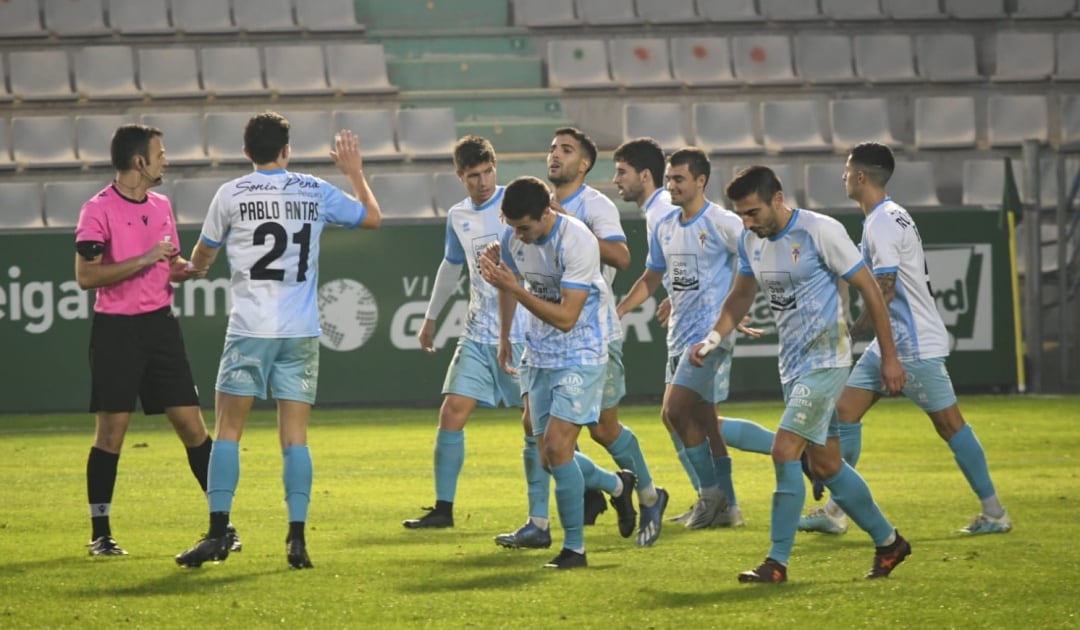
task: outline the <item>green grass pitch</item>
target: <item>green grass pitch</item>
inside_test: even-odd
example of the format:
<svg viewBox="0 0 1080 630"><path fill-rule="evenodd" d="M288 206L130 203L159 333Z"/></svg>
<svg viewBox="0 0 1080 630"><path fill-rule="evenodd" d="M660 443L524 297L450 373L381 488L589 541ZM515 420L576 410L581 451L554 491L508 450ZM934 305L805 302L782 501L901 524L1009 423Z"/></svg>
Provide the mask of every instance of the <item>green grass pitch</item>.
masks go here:
<svg viewBox="0 0 1080 630"><path fill-rule="evenodd" d="M1080 627L1080 507L1080 397L962 397L959 403L986 450L997 489L1015 524L1012 534L965 538L952 533L979 511L977 501L927 418L907 401L883 401L867 416L860 470L887 516L912 543L915 552L888 580L866 581L873 551L869 538L854 526L841 538L799 533L786 585L739 585L735 575L760 563L769 545L769 512L775 476L767 456L733 451L736 490L748 526L739 530L689 531L667 523L656 546L643 550L619 536L611 509L585 531L590 567L567 573L540 569L562 542L556 518L552 550L504 550L493 545L492 535L519 527L525 516L520 424L513 410L478 411L467 428L466 457L455 506L456 529L407 531L400 524L434 501L431 462L437 410L316 410L309 436L316 468L307 542L315 570L290 571L285 561L286 516L281 485L281 461L272 412L256 413L241 442L241 479L232 515L246 547L223 563L185 570L174 565L173 555L191 545L206 528L206 504L187 466L183 448L162 419L137 418L127 436L112 511L113 534L131 556L91 559L84 548L89 536L84 473L94 423L88 414L0 417L0 488L0 627L312 627L590 627L625 628L775 627L1054 628ZM657 483L672 492L669 515L686 509L694 496L658 418L657 406L625 406L621 419L638 434ZM722 413L776 427L782 406L772 402L724 404ZM581 447L604 467L613 467L610 457L585 437Z"/></svg>

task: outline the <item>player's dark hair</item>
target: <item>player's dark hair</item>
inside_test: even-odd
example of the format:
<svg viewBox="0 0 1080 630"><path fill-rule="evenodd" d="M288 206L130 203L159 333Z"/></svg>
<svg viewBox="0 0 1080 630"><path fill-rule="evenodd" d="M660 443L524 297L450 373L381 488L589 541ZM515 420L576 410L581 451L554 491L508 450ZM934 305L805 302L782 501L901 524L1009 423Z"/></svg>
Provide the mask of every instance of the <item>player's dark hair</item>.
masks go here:
<svg viewBox="0 0 1080 630"><path fill-rule="evenodd" d="M761 201L765 203L770 203L776 193L783 190L781 181L772 169L761 165L753 165L739 171L725 188L725 195L733 202L742 200L756 193Z"/></svg>
<svg viewBox="0 0 1080 630"><path fill-rule="evenodd" d="M523 176L515 179L508 184L505 190L502 205L502 213L506 218L515 220L527 217L537 220L541 218L545 210L549 207L551 191L545 183L536 177L528 176Z"/></svg>
<svg viewBox="0 0 1080 630"><path fill-rule="evenodd" d="M555 136L564 135L568 135L574 137L579 143L589 160L589 167L586 171L586 175L595 165L597 160L598 152L596 144L589 136L579 129L572 127L562 127L555 131Z"/></svg>
<svg viewBox="0 0 1080 630"><path fill-rule="evenodd" d="M704 175L707 183L711 174L711 165L706 153L698 147L685 147L675 152L667 159L671 166L675 166L686 165L689 171L694 178Z"/></svg>
<svg viewBox="0 0 1080 630"><path fill-rule="evenodd" d="M266 164L276 161L285 147L289 144L289 135L290 125L289 121L276 112L266 111L252 117L245 126L243 139L244 147L250 158L256 164Z"/></svg>
<svg viewBox="0 0 1080 630"><path fill-rule="evenodd" d="M857 170L865 171L871 182L880 187L885 187L895 169L895 160L892 150L886 145L875 142L864 142L853 147L849 155L851 162Z"/></svg>
<svg viewBox="0 0 1080 630"><path fill-rule="evenodd" d="M490 141L480 136L470 134L459 139L453 148L453 158L456 170L460 172L488 162L493 164L497 161L495 151Z"/></svg>
<svg viewBox="0 0 1080 630"><path fill-rule="evenodd" d="M663 186L664 167L665 163L663 150L653 138L642 137L626 141L616 148L612 158L617 162L624 162L639 172L649 170L654 186L658 188Z"/></svg>
<svg viewBox="0 0 1080 630"><path fill-rule="evenodd" d="M147 163L150 159L149 150L150 141L154 137L163 137L163 132L158 128L140 124L126 124L117 128L112 136L110 148L111 163L116 170L121 172L133 170L135 156L142 156Z"/></svg>

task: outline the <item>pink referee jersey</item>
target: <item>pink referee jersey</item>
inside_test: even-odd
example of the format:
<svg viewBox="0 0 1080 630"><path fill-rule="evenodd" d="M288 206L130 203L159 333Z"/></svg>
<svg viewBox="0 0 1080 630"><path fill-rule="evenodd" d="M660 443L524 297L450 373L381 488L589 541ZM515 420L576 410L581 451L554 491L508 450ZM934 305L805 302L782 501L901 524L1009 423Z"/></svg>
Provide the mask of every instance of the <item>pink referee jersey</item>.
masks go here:
<svg viewBox="0 0 1080 630"><path fill-rule="evenodd" d="M124 197L110 184L83 205L76 230L76 242L93 241L105 243L102 264L111 264L144 254L167 237L176 246L175 253L179 253L180 242L170 202L164 195L148 191L146 201L136 202ZM95 312L120 315L135 315L154 311L172 304L173 291L168 262L158 262L123 281L96 289Z"/></svg>

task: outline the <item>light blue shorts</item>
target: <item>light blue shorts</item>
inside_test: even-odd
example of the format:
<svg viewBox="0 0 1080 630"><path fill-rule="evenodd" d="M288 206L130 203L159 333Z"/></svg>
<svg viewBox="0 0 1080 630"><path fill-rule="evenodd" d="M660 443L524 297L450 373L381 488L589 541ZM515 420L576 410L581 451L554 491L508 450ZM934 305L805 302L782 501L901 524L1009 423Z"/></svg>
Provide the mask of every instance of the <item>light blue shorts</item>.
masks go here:
<svg viewBox="0 0 1080 630"><path fill-rule="evenodd" d="M717 348L706 357L703 367L694 366L689 360L689 353L694 347L690 346L680 355L668 355L665 377L665 384L673 384L688 388L697 393L707 402L718 403L727 399L729 391L732 359L732 353L721 348Z"/></svg>
<svg viewBox="0 0 1080 630"><path fill-rule="evenodd" d="M908 398L927 413L933 413L951 406L958 402L945 363L944 356L930 359L903 361L906 379L902 394ZM848 387L872 391L885 395L889 395L881 383L880 369L881 359L877 353L865 352L856 364L847 382Z"/></svg>
<svg viewBox="0 0 1080 630"><path fill-rule="evenodd" d="M521 390L519 377L505 373L498 365L498 344L484 344L460 336L451 362L447 370L442 389L443 394L454 394L473 399L482 407L513 406L521 406ZM512 344L512 365L517 366L520 360L524 344Z"/></svg>
<svg viewBox="0 0 1080 630"><path fill-rule="evenodd" d="M216 389L221 392L239 396L251 396L266 400L268 385L274 398L280 400L290 400L314 404L317 390L319 370L319 337L285 338L280 339L258 338L227 334L219 366Z"/></svg>
<svg viewBox="0 0 1080 630"><path fill-rule="evenodd" d="M583 365L564 368L544 368L530 367L523 375L528 379L529 409L535 436L543 435L551 416L582 426L595 424L599 418L604 383L605 365Z"/></svg>
<svg viewBox="0 0 1080 630"><path fill-rule="evenodd" d="M619 340L608 343L608 359L606 367L601 405L602 410L610 409L618 405L626 393L625 370L623 363L623 340Z"/></svg>
<svg viewBox="0 0 1080 630"><path fill-rule="evenodd" d="M835 407L847 379L849 367L823 368L810 371L783 385L783 389L786 408L779 426L783 429L798 435L819 446L824 445L828 437L838 437L838 420Z"/></svg>

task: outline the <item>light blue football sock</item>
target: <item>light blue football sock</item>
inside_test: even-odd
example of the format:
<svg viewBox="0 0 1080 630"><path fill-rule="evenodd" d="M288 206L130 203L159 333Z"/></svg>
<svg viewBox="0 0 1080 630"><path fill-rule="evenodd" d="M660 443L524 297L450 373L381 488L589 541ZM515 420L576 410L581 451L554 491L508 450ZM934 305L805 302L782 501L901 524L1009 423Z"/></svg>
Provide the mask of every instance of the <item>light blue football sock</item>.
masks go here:
<svg viewBox="0 0 1080 630"><path fill-rule="evenodd" d="M985 452L970 425L965 424L962 428L949 439L947 443L952 452L957 463L972 489L981 501L996 495L994 486L989 473Z"/></svg>
<svg viewBox="0 0 1080 630"><path fill-rule="evenodd" d="M576 457L566 464L553 468L551 472L555 482L555 492L558 515L564 530L564 537L563 548L574 550L584 549L584 493L585 485L582 473Z"/></svg>
<svg viewBox="0 0 1080 630"><path fill-rule="evenodd" d="M728 456L713 457L713 464L719 486L726 496L730 507L737 505L737 501L733 485L732 470L732 459Z"/></svg>
<svg viewBox="0 0 1080 630"><path fill-rule="evenodd" d="M439 428L437 434L434 456L434 468L436 501L454 502L458 478L463 466L465 455L465 439L464 430L458 431L451 431Z"/></svg>
<svg viewBox="0 0 1080 630"><path fill-rule="evenodd" d="M862 438L862 422L854 423L839 423L838 427L840 450L842 459L852 467L856 467L861 454Z"/></svg>
<svg viewBox="0 0 1080 630"><path fill-rule="evenodd" d="M620 468L630 470L636 474L638 487L643 488L650 486L653 482L649 469L637 438L631 429L625 425L621 425L622 429L619 437L606 449Z"/></svg>
<svg viewBox="0 0 1080 630"><path fill-rule="evenodd" d="M723 417L721 423L721 434L726 445L742 451L753 452L763 454L770 454L773 441L775 434L758 423L744 419Z"/></svg>
<svg viewBox="0 0 1080 630"><path fill-rule="evenodd" d="M703 488L711 488L719 486L714 466L708 439L707 439L697 446L685 448L685 452L700 483L699 490Z"/></svg>
<svg viewBox="0 0 1080 630"><path fill-rule="evenodd" d="M670 437L676 450L677 456L685 471L695 491L700 490L700 482L691 462L686 454L685 447L678 433L674 431L670 433Z"/></svg>
<svg viewBox="0 0 1080 630"><path fill-rule="evenodd" d="M522 453L527 484L527 494L529 507L528 516L549 519L550 476L542 466L536 438L530 436L524 438L525 444Z"/></svg>
<svg viewBox="0 0 1080 630"><path fill-rule="evenodd" d="M207 494L210 512L230 512L233 499L239 481L239 454L238 441L220 440L215 440L211 450L208 469L208 487Z"/></svg>
<svg viewBox="0 0 1080 630"><path fill-rule="evenodd" d="M805 500L805 485L803 480L800 460L775 463L776 489L773 495L770 530L771 545L768 557L786 565L789 561L794 542L800 516Z"/></svg>
<svg viewBox="0 0 1080 630"><path fill-rule="evenodd" d="M877 506L865 481L854 468L844 462L840 472L823 482L829 490L833 501L862 529L870 535L876 546L883 546L892 535L894 528Z"/></svg>
<svg viewBox="0 0 1080 630"><path fill-rule="evenodd" d="M579 451L574 453L574 461L576 461L583 478L584 487L588 489L598 489L612 495L618 488L620 481L618 477L613 473L605 470L596 465L588 456Z"/></svg>
<svg viewBox="0 0 1080 630"><path fill-rule="evenodd" d="M313 466L310 451L308 445L294 445L283 450L283 479L289 522L306 522L307 518L313 479Z"/></svg>

